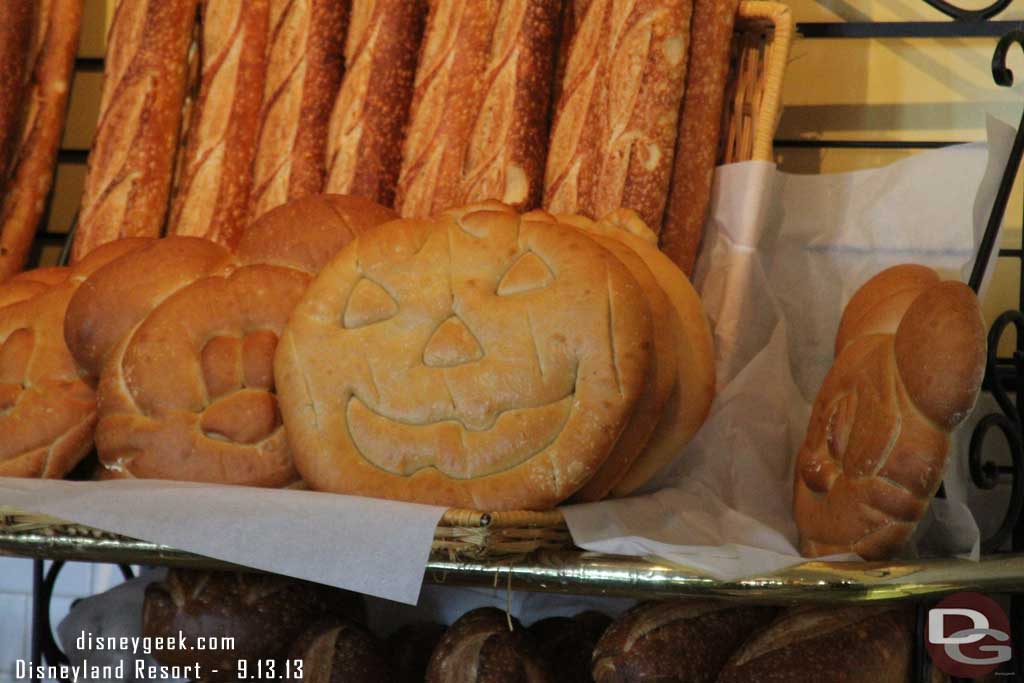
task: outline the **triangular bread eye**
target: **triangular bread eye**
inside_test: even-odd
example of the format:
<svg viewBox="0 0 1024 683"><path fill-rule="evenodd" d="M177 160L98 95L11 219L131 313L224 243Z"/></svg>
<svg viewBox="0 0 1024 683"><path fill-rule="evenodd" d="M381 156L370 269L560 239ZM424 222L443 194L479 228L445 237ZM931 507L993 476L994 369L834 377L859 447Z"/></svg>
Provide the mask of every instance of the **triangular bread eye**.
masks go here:
<svg viewBox="0 0 1024 683"><path fill-rule="evenodd" d="M454 316L444 320L434 333L424 349L424 364L431 367L453 367L478 360L483 357L483 351L475 337L462 321Z"/></svg>
<svg viewBox="0 0 1024 683"><path fill-rule="evenodd" d="M358 282L354 288L350 297L343 316L343 323L345 328L358 328L391 318L398 312L398 303L381 286L376 283L364 278Z"/></svg>
<svg viewBox="0 0 1024 683"><path fill-rule="evenodd" d="M527 252L514 263L510 269L506 272L498 286L497 291L498 296L506 296L518 294L546 287L553 282L554 276L546 264L533 252Z"/></svg>

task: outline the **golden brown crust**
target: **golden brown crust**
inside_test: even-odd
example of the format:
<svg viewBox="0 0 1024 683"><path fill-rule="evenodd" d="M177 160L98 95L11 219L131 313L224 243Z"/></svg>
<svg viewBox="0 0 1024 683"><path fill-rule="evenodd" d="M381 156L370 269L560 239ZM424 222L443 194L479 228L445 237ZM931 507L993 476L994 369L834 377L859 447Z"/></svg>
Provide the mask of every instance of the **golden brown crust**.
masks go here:
<svg viewBox="0 0 1024 683"><path fill-rule="evenodd" d="M979 305L975 296L963 283L941 281L916 267L900 266L884 271L864 285L851 300L841 328L846 337L815 401L806 436L797 458L793 508L801 539L801 551L810 556L852 551L867 559L887 559L902 548L926 510L941 481L949 448L949 431L967 415L979 392L984 369L986 340Z"/></svg>
<svg viewBox="0 0 1024 683"><path fill-rule="evenodd" d="M615 485L612 492L617 497L629 495L649 481L658 471L678 457L706 419L715 394L715 355L711 331L700 299L687 278L656 246L657 238L630 209L621 209L606 216L599 222L577 219L576 223L585 229L596 231L622 242L642 258L671 304L671 311L660 319L671 329L676 359L677 378L656 427L644 449Z"/></svg>
<svg viewBox="0 0 1024 683"><path fill-rule="evenodd" d="M544 152L561 3L557 0L511 0L505 3L474 3L467 0L438 0L431 7L416 77L409 130L404 144L403 161L394 205L403 216L423 217L473 201L498 199L521 210L537 207L542 193Z"/></svg>
<svg viewBox="0 0 1024 683"><path fill-rule="evenodd" d="M90 153L81 209L72 252L72 260L76 261L100 244L123 237L160 236L165 220L178 143L187 76L187 53L192 38L196 12L196 0L119 0L110 30L99 123Z"/></svg>
<svg viewBox="0 0 1024 683"><path fill-rule="evenodd" d="M753 636L736 651L717 679L721 683L745 683L752 680L765 681L802 681L808 683L830 683L839 680L855 683L903 683L908 680L913 647L911 633L904 613L885 607L829 607L791 608L765 629Z"/></svg>
<svg viewBox="0 0 1024 683"><path fill-rule="evenodd" d="M88 452L92 445L96 408L93 387L79 372L61 334L66 307L77 287L95 269L126 252L121 246L112 245L96 252L73 268L51 268L25 273L0 286L0 434L0 476L59 478L68 473Z"/></svg>
<svg viewBox="0 0 1024 683"><path fill-rule="evenodd" d="M248 218L249 200L265 79L270 0L203 0L201 7L201 55L202 69L198 98L192 106L180 172L167 233L203 237L232 248L240 237Z"/></svg>
<svg viewBox="0 0 1024 683"><path fill-rule="evenodd" d="M287 486L297 479L278 411L272 368L277 339L293 307L321 263L361 232L396 215L366 200L329 196L305 198L273 210L248 228L235 255L209 241L185 237L165 237L102 269L87 281L68 314L65 331L79 360L90 369L102 364L98 392L101 407L95 438L101 464L121 477L156 478L265 486Z"/></svg>
<svg viewBox="0 0 1024 683"><path fill-rule="evenodd" d="M606 0L595 0L575 10L575 28L556 111L546 169L544 207L556 213L578 213L595 218L621 207L635 209L648 225L660 225L666 200L677 131L677 120L685 81L692 0L643 0L625 5Z"/></svg>
<svg viewBox="0 0 1024 683"><path fill-rule="evenodd" d="M9 169L3 189L0 211L0 283L24 267L35 231L43 214L46 198L51 188L66 112L81 22L82 0L48 0L37 4L32 48L27 65L27 91L23 92L21 104L25 104L20 127L14 128ZM0 148L0 163L3 163L3 150ZM0 172L0 183L6 178Z"/></svg>
<svg viewBox="0 0 1024 683"><path fill-rule="evenodd" d="M550 508L580 488L607 458L642 392L652 351L651 324L638 283L616 258L581 233L538 211L522 217L495 201L445 213L433 220L398 220L360 237L328 264L304 296L283 335L275 365L283 415L300 472L314 489L489 510Z"/></svg>
<svg viewBox="0 0 1024 683"><path fill-rule="evenodd" d="M324 185L328 128L333 104L342 78L348 3L335 0L270 0L270 37L266 78L260 121L261 125L253 171L253 183L249 216L253 219L289 200L321 192Z"/></svg>
<svg viewBox="0 0 1024 683"><path fill-rule="evenodd" d="M387 206L392 206L402 157L402 142L411 104L417 59L427 11L427 0L368 0L353 4L345 50L346 71L332 112L327 147L327 192L364 197Z"/></svg>
<svg viewBox="0 0 1024 683"><path fill-rule="evenodd" d="M0 5L0 187L6 181L14 146L21 128L21 121L27 100L28 72L32 42L37 23L36 10L39 4L36 0L10 0Z"/></svg>
<svg viewBox="0 0 1024 683"><path fill-rule="evenodd" d="M709 204L714 168L717 162L723 108L729 68L729 57L739 0L694 0L692 28L690 42L690 61L680 120L667 207L663 223L652 223L661 226L661 247L687 276L691 275L702 237L703 227Z"/></svg>

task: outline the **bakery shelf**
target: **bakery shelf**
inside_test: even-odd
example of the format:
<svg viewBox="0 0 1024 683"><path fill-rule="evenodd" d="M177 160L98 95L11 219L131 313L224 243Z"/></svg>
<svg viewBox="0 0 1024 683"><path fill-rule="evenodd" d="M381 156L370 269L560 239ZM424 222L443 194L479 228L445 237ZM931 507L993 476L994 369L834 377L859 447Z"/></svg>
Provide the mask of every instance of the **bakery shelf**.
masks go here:
<svg viewBox="0 0 1024 683"><path fill-rule="evenodd" d="M734 581L717 581L686 568L662 561L573 550L542 550L520 557L473 561L451 559L438 551L432 555L425 571L425 582L438 585L502 587L517 590L634 597L699 596L770 602L839 602L896 600L970 590L995 593L1024 591L1024 554L999 554L977 562L962 560L929 560L902 562L855 562L833 563L811 561L778 573ZM40 559L188 567L211 569L245 569L238 566L161 545L99 532L66 531L56 527L28 531L0 530L0 555Z"/></svg>

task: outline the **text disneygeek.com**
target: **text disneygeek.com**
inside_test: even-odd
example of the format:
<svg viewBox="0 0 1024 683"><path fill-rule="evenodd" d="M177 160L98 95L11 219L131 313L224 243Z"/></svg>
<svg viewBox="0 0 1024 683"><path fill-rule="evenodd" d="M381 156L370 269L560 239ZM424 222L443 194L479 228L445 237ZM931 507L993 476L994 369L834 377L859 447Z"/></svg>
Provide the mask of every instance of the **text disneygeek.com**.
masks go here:
<svg viewBox="0 0 1024 683"><path fill-rule="evenodd" d="M75 683L82 681L141 680L165 680L178 679L195 680L210 672L200 671L199 665L166 666L157 664L151 660L138 659L138 655L151 655L155 652L230 651L235 648L235 639L231 637L198 637L189 639L181 632L174 636L164 637L134 637L100 636L87 632L81 632L74 642L75 650L81 653L117 653L127 658L115 664L95 664L84 658L80 664L45 665L25 660L15 660L15 680L27 680L33 678L68 681Z"/></svg>

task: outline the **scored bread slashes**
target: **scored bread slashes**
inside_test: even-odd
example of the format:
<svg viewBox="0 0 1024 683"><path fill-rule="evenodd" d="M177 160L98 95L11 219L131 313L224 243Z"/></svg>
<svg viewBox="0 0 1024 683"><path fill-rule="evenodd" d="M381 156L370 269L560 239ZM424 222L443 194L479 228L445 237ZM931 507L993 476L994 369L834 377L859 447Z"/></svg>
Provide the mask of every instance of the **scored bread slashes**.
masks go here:
<svg viewBox="0 0 1024 683"><path fill-rule="evenodd" d="M837 335L835 360L815 400L805 439L796 460L793 512L800 531L801 551L810 557L851 551L866 559L888 559L905 545L941 482L949 449L949 432L968 415L978 396L984 372L986 345L984 326L977 297L964 283L940 280L935 272L921 266L900 265L881 272L861 287L846 307Z"/></svg>
<svg viewBox="0 0 1024 683"><path fill-rule="evenodd" d="M487 510L548 509L581 488L606 460L643 393L653 350L651 318L642 288L617 258L581 232L540 211L523 216L499 202L487 202L424 219L399 220L360 236L320 272L295 310L280 343L274 364L281 407L298 470L314 489Z"/></svg>

